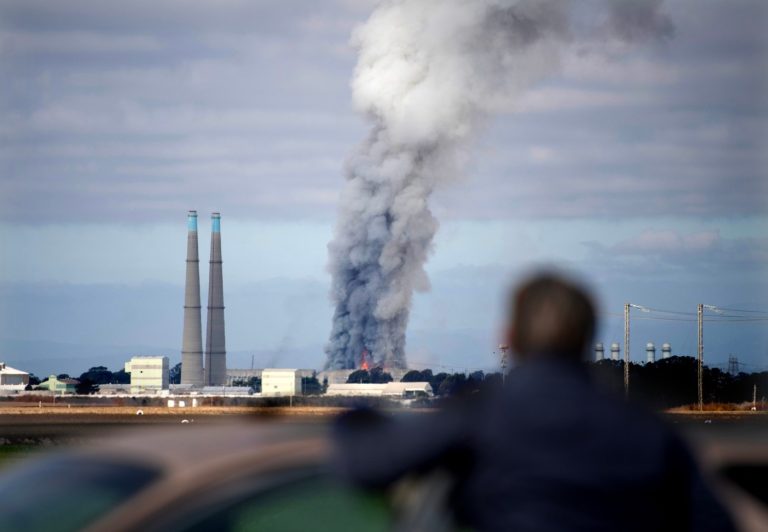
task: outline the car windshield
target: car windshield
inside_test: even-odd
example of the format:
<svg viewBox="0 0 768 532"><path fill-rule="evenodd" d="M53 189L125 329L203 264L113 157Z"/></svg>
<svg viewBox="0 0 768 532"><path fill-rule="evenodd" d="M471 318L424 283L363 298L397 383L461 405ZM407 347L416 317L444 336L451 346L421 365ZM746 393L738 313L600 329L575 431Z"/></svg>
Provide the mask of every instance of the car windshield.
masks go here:
<svg viewBox="0 0 768 532"><path fill-rule="evenodd" d="M0 514L3 520L2 529L10 531L28 531L48 529L62 531L78 530L121 503L140 490L158 476L158 471L145 466L92 457L66 456L59 455L50 457L7 473L0 480Z"/></svg>

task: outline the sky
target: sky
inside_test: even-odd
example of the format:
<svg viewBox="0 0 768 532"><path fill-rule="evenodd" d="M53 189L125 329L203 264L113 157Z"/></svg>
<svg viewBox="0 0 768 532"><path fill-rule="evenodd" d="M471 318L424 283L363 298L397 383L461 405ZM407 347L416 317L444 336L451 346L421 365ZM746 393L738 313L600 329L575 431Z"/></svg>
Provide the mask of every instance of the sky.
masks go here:
<svg viewBox="0 0 768 532"><path fill-rule="evenodd" d="M64 372L77 374L98 363L117 369L133 354L163 354L180 361L187 209L200 211L201 284L205 295L211 211L221 211L229 367L322 367L331 318L327 248L333 232L346 161L365 136L369 124L352 109L350 83L356 59L349 35L371 12L376 2L359 0L297 1L214 0L133 2L0 0L0 360L41 375ZM432 289L415 297L406 352L413 368L494 369L505 296L512 283L537 265L554 265L576 273L594 289L601 307L600 341L621 342L623 303L691 313L698 303L768 312L768 4L759 0L676 0L663 4L675 30L662 43L613 54L565 53L560 70L525 93L515 108L492 118L467 155L466 175L436 192L430 206L441 224L427 268ZM705 360L723 366L735 355L747 370L768 369L768 325L760 322L706 323ZM695 322L647 320L639 310L632 327L631 358L643 361L645 342L672 342L674 353L691 354L696 348ZM601 16L596 2L586 16Z"/></svg>

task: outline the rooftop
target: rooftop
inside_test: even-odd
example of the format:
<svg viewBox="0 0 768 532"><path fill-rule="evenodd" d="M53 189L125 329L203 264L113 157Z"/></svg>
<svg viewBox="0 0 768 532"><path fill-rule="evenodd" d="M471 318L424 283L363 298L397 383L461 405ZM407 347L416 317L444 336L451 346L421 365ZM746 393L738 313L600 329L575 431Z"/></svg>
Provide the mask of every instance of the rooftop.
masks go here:
<svg viewBox="0 0 768 532"><path fill-rule="evenodd" d="M0 362L0 373L12 375L28 375L28 373L11 367L6 365L4 362Z"/></svg>

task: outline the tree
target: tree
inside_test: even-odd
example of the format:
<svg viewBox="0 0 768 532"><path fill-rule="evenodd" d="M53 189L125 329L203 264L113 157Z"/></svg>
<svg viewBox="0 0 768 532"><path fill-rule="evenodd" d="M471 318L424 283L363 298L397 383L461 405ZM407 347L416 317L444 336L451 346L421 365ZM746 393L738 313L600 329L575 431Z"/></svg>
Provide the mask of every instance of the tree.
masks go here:
<svg viewBox="0 0 768 532"><path fill-rule="evenodd" d="M435 395L440 395L440 388L443 382L447 379L449 375L445 372L441 372L433 376L429 381Z"/></svg>
<svg viewBox="0 0 768 532"><path fill-rule="evenodd" d="M127 373L123 368L118 371L113 373L113 377L112 382L114 384L130 384L130 373Z"/></svg>
<svg viewBox="0 0 768 532"><path fill-rule="evenodd" d="M63 374L58 374L56 378L59 380L67 379L70 378L69 374L65 373L61 373Z"/></svg>
<svg viewBox="0 0 768 532"><path fill-rule="evenodd" d="M447 396L456 395L464 391L467 381L466 376L462 373L455 373L445 378L440 385L438 391L438 395L443 395Z"/></svg>
<svg viewBox="0 0 768 532"><path fill-rule="evenodd" d="M352 372L348 377L346 383L370 383L371 379L370 375L368 371L364 369L360 369Z"/></svg>
<svg viewBox="0 0 768 532"><path fill-rule="evenodd" d="M113 373L104 366L98 366L94 367L91 367L88 371L83 373L79 378L80 381L88 380L96 384L109 384L113 382Z"/></svg>
<svg viewBox="0 0 768 532"><path fill-rule="evenodd" d="M33 374L29 374L29 385L32 386L36 386L40 384L41 382L40 378Z"/></svg>
<svg viewBox="0 0 768 532"><path fill-rule="evenodd" d="M309 377L302 377L302 393L305 395L317 395L321 393L322 389L320 382L317 378L316 373Z"/></svg>
<svg viewBox="0 0 768 532"><path fill-rule="evenodd" d="M370 382L377 384L383 384L394 381L391 374L387 373L380 367L376 367L369 371L370 377Z"/></svg>
<svg viewBox="0 0 768 532"><path fill-rule="evenodd" d="M415 370L411 370L405 373L401 379L401 382L422 382L425 380L421 371ZM425 370L428 371L430 370Z"/></svg>
<svg viewBox="0 0 768 532"><path fill-rule="evenodd" d="M99 386L93 381L87 378L78 382L75 389L76 393L80 395L88 395L96 393L99 391Z"/></svg>
<svg viewBox="0 0 768 532"><path fill-rule="evenodd" d="M183 363L179 362L169 370L169 384L180 384L181 380L181 369Z"/></svg>
<svg viewBox="0 0 768 532"><path fill-rule="evenodd" d="M479 370L474 372L473 372L469 375L469 379L473 381L481 382L484 380L485 376L483 371Z"/></svg>

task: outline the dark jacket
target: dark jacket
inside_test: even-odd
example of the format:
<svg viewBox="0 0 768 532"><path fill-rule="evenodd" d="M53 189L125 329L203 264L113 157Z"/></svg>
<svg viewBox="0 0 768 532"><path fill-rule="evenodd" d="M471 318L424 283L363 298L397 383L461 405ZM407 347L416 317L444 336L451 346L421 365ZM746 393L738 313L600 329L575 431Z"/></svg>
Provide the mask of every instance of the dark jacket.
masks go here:
<svg viewBox="0 0 768 532"><path fill-rule="evenodd" d="M401 420L357 412L340 419L336 426L337 462L342 474L356 484L372 488L385 487L403 476L439 468L450 470L457 482L451 505L460 521L478 530L597 530L614 531L701 530L732 531L731 520L704 483L687 449L675 434L653 415L634 408L618 398L602 394L592 385L583 366L542 357L511 372L502 391L479 400L432 414L422 414Z"/></svg>

